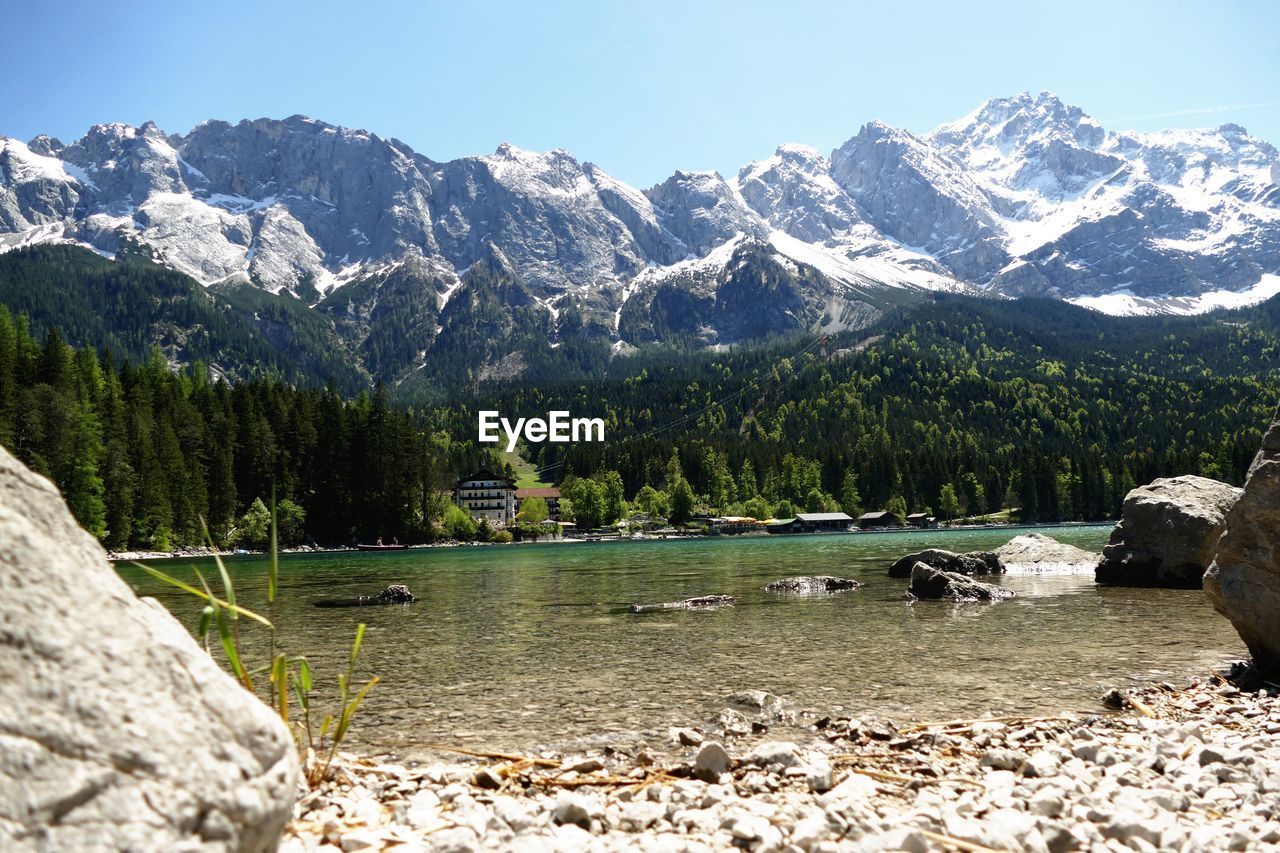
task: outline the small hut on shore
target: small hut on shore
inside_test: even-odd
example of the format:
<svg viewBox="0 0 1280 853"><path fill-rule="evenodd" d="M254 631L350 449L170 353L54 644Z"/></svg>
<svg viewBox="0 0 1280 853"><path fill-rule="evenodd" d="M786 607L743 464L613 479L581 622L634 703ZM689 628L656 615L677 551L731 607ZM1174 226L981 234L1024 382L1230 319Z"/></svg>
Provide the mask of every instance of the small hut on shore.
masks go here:
<svg viewBox="0 0 1280 853"><path fill-rule="evenodd" d="M903 522L901 517L890 511L866 512L858 518L858 527L863 530L881 529L902 526Z"/></svg>

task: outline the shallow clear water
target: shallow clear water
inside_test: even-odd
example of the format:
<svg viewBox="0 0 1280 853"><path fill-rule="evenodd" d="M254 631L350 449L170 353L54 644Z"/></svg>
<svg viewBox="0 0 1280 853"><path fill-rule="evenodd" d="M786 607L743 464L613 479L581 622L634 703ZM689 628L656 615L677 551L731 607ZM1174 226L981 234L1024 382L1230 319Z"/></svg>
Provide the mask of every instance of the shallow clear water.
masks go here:
<svg viewBox="0 0 1280 853"><path fill-rule="evenodd" d="M1081 709L1097 712L1100 692L1134 678L1168 678L1197 673L1245 651L1227 621L1213 613L1200 591L1097 588L1090 574L1008 575L998 582L1017 591L1017 598L995 605L903 601L906 582L883 574L893 559L930 546L962 551L998 547L1020 531L982 530L428 549L378 554L342 553L283 556L276 621L283 647L309 656L322 690L330 690L359 620L368 623L360 670L380 675L352 737L366 747L412 754L417 744L436 741L487 748L523 748L629 734L711 718L733 691L752 688L778 693L801 707L920 720ZM800 574L841 574L864 581L862 589L819 598L778 596L761 590L769 580ZM406 583L421 601L409 607L315 609L312 600L372 594L392 583ZM133 567L120 565L120 573L140 594L155 595L190 627L199 619L196 601L161 585ZM266 559L229 558L241 603L265 613ZM718 610L629 615L628 603L669 601L711 593L734 594L738 605ZM1074 527L1046 531L1061 541L1100 551L1111 527ZM190 577L189 560L156 561L167 571ZM246 627L248 646L261 635Z"/></svg>

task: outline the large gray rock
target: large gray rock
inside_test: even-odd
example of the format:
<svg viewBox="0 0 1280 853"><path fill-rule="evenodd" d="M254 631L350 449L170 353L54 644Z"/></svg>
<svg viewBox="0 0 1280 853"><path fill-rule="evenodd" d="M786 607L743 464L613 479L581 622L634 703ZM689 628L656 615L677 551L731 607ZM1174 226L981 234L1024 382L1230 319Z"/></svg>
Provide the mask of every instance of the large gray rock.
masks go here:
<svg viewBox="0 0 1280 853"><path fill-rule="evenodd" d="M1278 409L1275 421L1264 437L1261 449L1253 461L1242 495L1226 516L1226 530L1218 542L1215 559L1204 576L1204 589L1218 611L1229 618L1249 649L1258 673L1268 679L1280 678L1280 413Z"/></svg>
<svg viewBox="0 0 1280 853"><path fill-rule="evenodd" d="M111 567L101 546L77 524L53 486L0 448L0 757L0 850L153 850L216 849L252 851L273 849L291 812L298 779L298 758L291 735L275 714L224 673L175 619L153 600L139 600Z"/></svg>
<svg viewBox="0 0 1280 853"><path fill-rule="evenodd" d="M912 570L909 591L910 596L924 600L947 600L959 602L989 601L996 602L1012 597L1016 594L1011 590L994 585L975 581L962 574L938 570L922 562L917 562Z"/></svg>
<svg viewBox="0 0 1280 853"><path fill-rule="evenodd" d="M998 574L1005 572L997 553L991 552L972 552L961 554L942 549L927 549L903 557L893 563L888 571L888 576L896 578L910 578L916 563L922 562L935 569L963 575L975 575Z"/></svg>
<svg viewBox="0 0 1280 853"><path fill-rule="evenodd" d="M1101 559L1099 554L1060 542L1046 535L1035 532L1018 536L999 548L994 552L1006 570L1015 569L1026 572L1061 572L1093 570Z"/></svg>
<svg viewBox="0 0 1280 853"><path fill-rule="evenodd" d="M1121 520L1113 531L1095 575L1097 583L1110 585L1183 588L1199 588L1205 571L1212 561L1218 540L1224 529L1225 516L1241 495L1241 489L1210 479L1191 475L1157 480L1129 492L1124 501Z"/></svg>

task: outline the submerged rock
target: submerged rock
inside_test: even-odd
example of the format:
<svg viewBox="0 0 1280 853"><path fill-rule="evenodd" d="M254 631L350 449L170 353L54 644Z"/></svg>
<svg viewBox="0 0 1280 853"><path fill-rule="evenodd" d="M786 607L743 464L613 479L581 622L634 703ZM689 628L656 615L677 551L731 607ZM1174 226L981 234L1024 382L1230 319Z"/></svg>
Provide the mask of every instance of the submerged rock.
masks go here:
<svg viewBox="0 0 1280 853"><path fill-rule="evenodd" d="M77 524L54 486L0 448L0 729L0 850L274 850L293 806L299 769L293 737L278 716L229 676L197 644L189 632L154 600L139 600L109 564L101 546Z"/></svg>
<svg viewBox="0 0 1280 853"><path fill-rule="evenodd" d="M1005 571L998 555L993 552L972 552L961 554L942 549L927 549L898 559L888 570L888 576L896 578L910 578L916 563L921 562L937 570L964 575L1000 574Z"/></svg>
<svg viewBox="0 0 1280 853"><path fill-rule="evenodd" d="M652 604L631 604L628 612L635 613L642 613L657 612L669 610L713 608L724 606L733 606L735 601L733 596L718 594L691 598L681 601Z"/></svg>
<svg viewBox="0 0 1280 853"><path fill-rule="evenodd" d="M1042 533L1030 533L1018 536L999 548L994 552L1006 569L1016 567L1024 571L1047 572L1093 569L1101 559L1102 555L1060 542Z"/></svg>
<svg viewBox="0 0 1280 853"><path fill-rule="evenodd" d="M806 595L819 594L856 589L860 587L861 583L852 579L833 576L798 576L780 579L767 584L764 588L766 592L787 593Z"/></svg>
<svg viewBox="0 0 1280 853"><path fill-rule="evenodd" d="M371 606L401 604L410 604L417 600L407 586L397 584L389 586L374 596L360 596L349 599L324 599L314 602L314 606L325 608Z"/></svg>
<svg viewBox="0 0 1280 853"><path fill-rule="evenodd" d="M1275 420L1265 435L1260 450L1250 468L1248 478L1240 497L1226 516L1224 533L1217 544L1216 557L1203 578L1205 591L1216 609L1230 620L1252 655L1256 674L1267 680L1280 680L1280 412L1278 408Z"/></svg>
<svg viewBox="0 0 1280 853"><path fill-rule="evenodd" d="M1014 592L1005 588L976 581L959 573L941 571L921 562L916 562L911 574L910 594L919 599L942 599L956 601L1000 601L1015 596Z"/></svg>
<svg viewBox="0 0 1280 853"><path fill-rule="evenodd" d="M1196 475L1159 479L1129 492L1124 501L1121 520L1114 529L1096 571L1096 581L1100 584L1149 587L1200 588L1204 574L1212 561L1228 512L1240 497L1241 489Z"/></svg>
<svg viewBox="0 0 1280 853"><path fill-rule="evenodd" d="M784 701L781 697L763 690L744 690L733 693L726 698L726 703L730 708L770 718L779 718L783 715Z"/></svg>

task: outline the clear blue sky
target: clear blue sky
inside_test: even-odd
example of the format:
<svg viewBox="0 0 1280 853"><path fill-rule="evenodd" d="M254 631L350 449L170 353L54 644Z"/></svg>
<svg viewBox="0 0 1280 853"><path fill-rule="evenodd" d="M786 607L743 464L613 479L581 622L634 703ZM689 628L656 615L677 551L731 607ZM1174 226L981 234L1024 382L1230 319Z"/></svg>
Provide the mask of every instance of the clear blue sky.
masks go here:
<svg viewBox="0 0 1280 853"><path fill-rule="evenodd" d="M1049 89L1115 128L1200 127L1233 121L1280 145L1280 5L1269 2L1008 2L976 3L647 0L628 3L470 0L339 3L326 0L229 0L213 3L66 0L8 5L0 59L0 134L27 139L43 131L69 142L97 122L154 120L168 132L183 132L205 118L283 117L299 113L401 139L434 160L491 151L504 140L536 151L560 146L634 184L647 187L679 168L734 172L743 162L768 156L780 142L805 142L827 152L874 118L921 133L967 113L988 97Z"/></svg>

